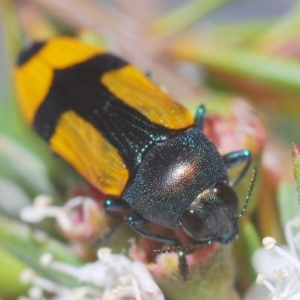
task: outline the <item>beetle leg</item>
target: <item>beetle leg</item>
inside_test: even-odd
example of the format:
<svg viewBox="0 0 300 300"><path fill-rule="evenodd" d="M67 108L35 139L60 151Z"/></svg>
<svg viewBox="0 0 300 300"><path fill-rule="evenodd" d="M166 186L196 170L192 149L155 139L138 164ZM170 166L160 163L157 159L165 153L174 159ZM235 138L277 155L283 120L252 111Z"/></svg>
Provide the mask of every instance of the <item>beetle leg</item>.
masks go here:
<svg viewBox="0 0 300 300"><path fill-rule="evenodd" d="M149 232L141 228L141 226L149 222L149 221L144 218L139 214L136 212L132 212L126 219L127 222L133 230L144 237L161 243L165 243L173 245L180 245L179 239L170 237L164 236Z"/></svg>
<svg viewBox="0 0 300 300"><path fill-rule="evenodd" d="M230 181L230 186L235 186L244 176L248 170L251 163L251 154L249 150L242 150L240 151L232 152L223 156L223 160L227 168L231 168L236 166L242 163L246 162L246 163L239 175L237 177Z"/></svg>
<svg viewBox="0 0 300 300"><path fill-rule="evenodd" d="M197 110L195 118L195 127L199 128L202 132L203 129L205 117L206 112L205 109L204 105L200 105L198 109Z"/></svg>
<svg viewBox="0 0 300 300"><path fill-rule="evenodd" d="M125 218L125 219L132 229L141 235L147 238L163 243L171 244L172 245L176 245L180 244L178 239L174 238L167 237L159 235L143 230L140 226L150 221L144 219L141 215L137 213L132 211L132 209L129 204L125 201L121 199L114 199L112 200L106 200L104 204L104 209L107 214L113 218L119 220L123 220L123 217L130 212L132 212L129 216Z"/></svg>
<svg viewBox="0 0 300 300"><path fill-rule="evenodd" d="M149 221L144 218L139 214L137 212L133 212L133 213L129 215L126 219L126 220L132 229L142 236L147 238L161 243L165 243L170 244L176 246L181 245L179 239L160 235L156 234L143 230L140 226L149 222ZM188 270L188 269L185 252L181 250L178 254L179 254L179 271L185 282L187 280Z"/></svg>
<svg viewBox="0 0 300 300"><path fill-rule="evenodd" d="M180 274L183 278L184 282L185 280L186 282L187 278L189 271L186 258L186 255L184 251L179 251L178 256L179 254L179 266Z"/></svg>
<svg viewBox="0 0 300 300"><path fill-rule="evenodd" d="M116 198L118 199L106 200L104 203L103 208L106 214L117 221L116 223L110 231L94 243L97 245L100 243L103 243L110 239L110 238L116 231L124 221L124 216L131 212L133 210L132 209L127 202L120 198Z"/></svg>
<svg viewBox="0 0 300 300"><path fill-rule="evenodd" d="M107 199L104 203L103 208L106 214L115 219L121 219L123 220L125 215L128 215L132 210L131 206L125 201L121 198L118 198L114 199Z"/></svg>

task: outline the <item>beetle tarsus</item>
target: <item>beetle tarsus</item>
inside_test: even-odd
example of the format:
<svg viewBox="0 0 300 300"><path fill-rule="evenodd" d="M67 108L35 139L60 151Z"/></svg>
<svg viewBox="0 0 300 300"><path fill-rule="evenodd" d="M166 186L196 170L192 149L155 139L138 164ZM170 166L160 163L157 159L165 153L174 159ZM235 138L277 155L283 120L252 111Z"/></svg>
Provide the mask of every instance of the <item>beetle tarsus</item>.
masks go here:
<svg viewBox="0 0 300 300"><path fill-rule="evenodd" d="M162 249L157 249L153 250L153 253L156 254L162 254L174 252L178 252L179 264L179 272L182 277L184 281L186 281L188 276L189 270L188 272L188 267L185 254L187 247L188 249L190 245L188 246L176 245L178 246L169 247Z"/></svg>
<svg viewBox="0 0 300 300"><path fill-rule="evenodd" d="M187 262L185 252L183 251L179 251L178 256L179 254L179 266L180 274L185 282L186 281L187 281L189 271Z"/></svg>

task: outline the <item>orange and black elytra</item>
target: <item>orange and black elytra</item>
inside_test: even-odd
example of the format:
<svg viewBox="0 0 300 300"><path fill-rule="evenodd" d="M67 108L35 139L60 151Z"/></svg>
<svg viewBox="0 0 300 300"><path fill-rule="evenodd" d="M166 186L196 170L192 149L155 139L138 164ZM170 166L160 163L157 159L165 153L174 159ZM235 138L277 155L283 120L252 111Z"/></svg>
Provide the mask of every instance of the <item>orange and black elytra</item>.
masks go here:
<svg viewBox="0 0 300 300"><path fill-rule="evenodd" d="M253 178L243 209L238 213L238 198L232 187L240 181L247 171L251 162L251 155L249 150L238 151L221 156L213 143L202 132L205 115L204 107L200 106L194 119L186 108L172 99L143 74L131 65L100 47L89 45L79 40L68 37L56 37L46 41L33 43L20 53L15 71L15 83L20 105L26 120L49 145L53 151L70 163L73 167L93 185L109 197L103 206L109 215L113 215L121 210L126 214L125 219L132 229L147 238L172 245L168 250L180 252L180 268L182 276L186 279L185 250L209 245L215 241L225 244L237 238L238 234L237 220L244 214L254 183ZM182 230L195 242L184 247L175 236L164 236L144 230L143 225L148 222L152 222L176 230ZM229 181L227 169L242 163L246 163L237 178Z"/></svg>

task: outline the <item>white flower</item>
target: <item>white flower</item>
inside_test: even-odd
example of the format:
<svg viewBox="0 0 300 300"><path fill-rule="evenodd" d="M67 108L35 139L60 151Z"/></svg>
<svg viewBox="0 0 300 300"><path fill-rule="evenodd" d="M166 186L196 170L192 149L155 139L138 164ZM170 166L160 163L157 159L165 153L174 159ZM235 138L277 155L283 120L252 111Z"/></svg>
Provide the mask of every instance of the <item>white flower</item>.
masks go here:
<svg viewBox="0 0 300 300"><path fill-rule="evenodd" d="M43 295L43 291L53 294L52 300L80 299L83 300L120 300L124 299L143 300L164 300L163 293L152 278L145 266L139 262L133 262L124 255L111 254L109 249L103 248L98 251L98 260L92 263L89 263L81 267L77 267L53 260L52 255L48 254L43 255L40 260L42 266L48 268L55 270L73 277L83 285L74 289L62 286L47 279L36 276L34 272L29 270L22 273L21 277L21 281L25 283L31 282L35 289L29 291L28 296L30 300L41 299L46 299Z"/></svg>
<svg viewBox="0 0 300 300"><path fill-rule="evenodd" d="M50 217L55 218L62 233L70 240L81 240L79 241L92 240L105 236L106 233L110 231L110 226L111 220L106 216L101 207L92 198L81 196L70 199L64 206L52 206L52 200L49 196L41 195L34 200L33 205L22 208L20 212L20 217L23 221L31 223L36 223L41 221L45 218Z"/></svg>
<svg viewBox="0 0 300 300"><path fill-rule="evenodd" d="M276 300L300 300L300 263L299 259L300 247L300 236L299 232L294 238L292 234L292 226L300 227L300 217L296 217L285 224L285 235L289 246L280 247L276 245L276 240L270 236L263 239L263 244L265 248L257 251L253 256L253 266L259 274L257 278L257 283L261 285L265 285L270 292L269 299ZM256 287L252 287L252 292L247 295L246 299L266 299L265 294L264 296L255 294Z"/></svg>

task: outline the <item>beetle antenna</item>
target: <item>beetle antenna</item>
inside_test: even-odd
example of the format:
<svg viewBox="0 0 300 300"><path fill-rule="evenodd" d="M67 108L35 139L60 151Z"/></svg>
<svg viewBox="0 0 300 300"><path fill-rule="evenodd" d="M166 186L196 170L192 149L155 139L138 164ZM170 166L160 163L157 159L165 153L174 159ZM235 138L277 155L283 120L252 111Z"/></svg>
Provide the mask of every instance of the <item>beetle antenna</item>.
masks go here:
<svg viewBox="0 0 300 300"><path fill-rule="evenodd" d="M243 209L241 211L236 217L235 220L237 220L243 217L247 208L252 192L256 179L257 172L257 168L255 166L253 169L251 181L248 191L248 192Z"/></svg>
<svg viewBox="0 0 300 300"><path fill-rule="evenodd" d="M181 251L185 252L188 250L192 250L208 246L212 244L214 240L210 240L205 242L195 244L174 246L165 248L163 249L157 249L153 250L153 253L158 254L162 253L162 254Z"/></svg>

